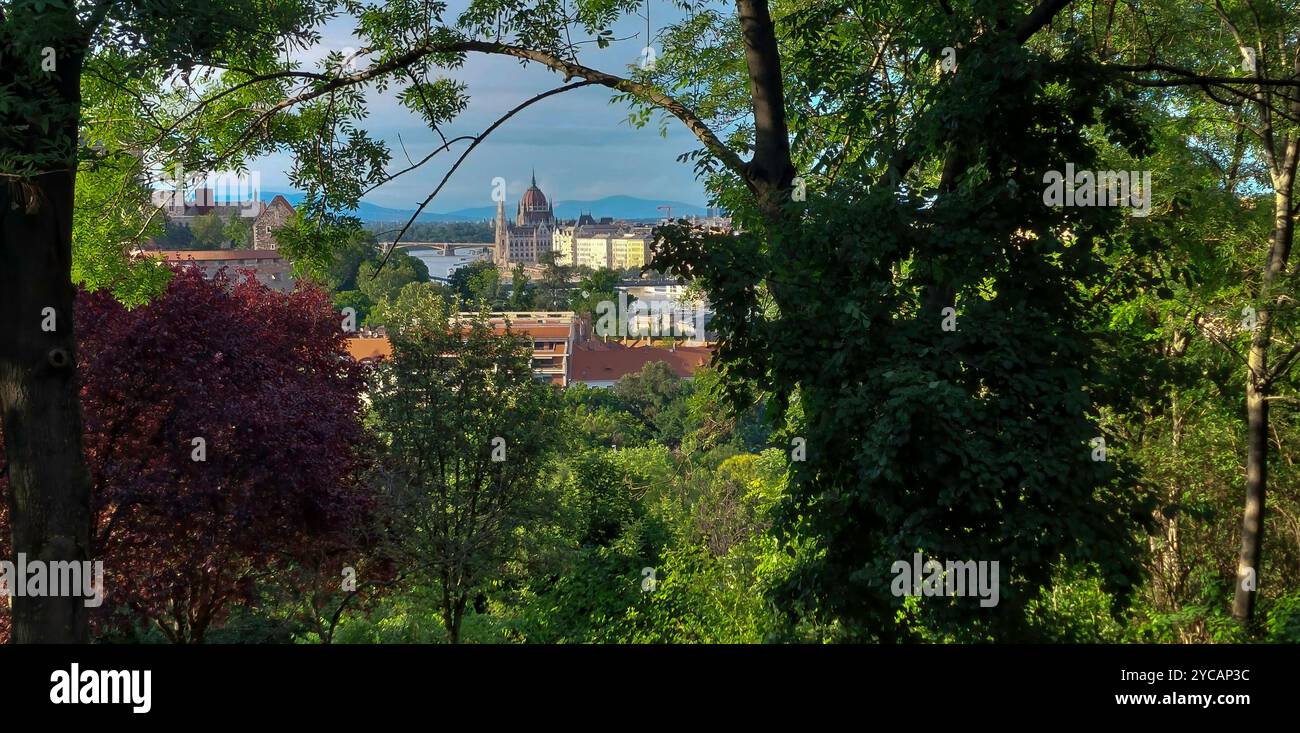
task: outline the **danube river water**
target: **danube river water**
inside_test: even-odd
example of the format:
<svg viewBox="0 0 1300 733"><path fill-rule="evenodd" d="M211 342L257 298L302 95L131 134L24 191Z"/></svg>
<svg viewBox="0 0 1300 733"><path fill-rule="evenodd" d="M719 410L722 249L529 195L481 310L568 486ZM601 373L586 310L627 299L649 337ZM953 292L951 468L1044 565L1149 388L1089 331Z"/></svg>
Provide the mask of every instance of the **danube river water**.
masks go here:
<svg viewBox="0 0 1300 733"><path fill-rule="evenodd" d="M467 265L477 259L490 259L490 254L486 250L477 248L465 248L455 250L456 254L452 255L441 255L437 251L429 249L412 249L406 250L407 253L418 258L425 263L432 278L440 280L446 280L452 271L460 267Z"/></svg>

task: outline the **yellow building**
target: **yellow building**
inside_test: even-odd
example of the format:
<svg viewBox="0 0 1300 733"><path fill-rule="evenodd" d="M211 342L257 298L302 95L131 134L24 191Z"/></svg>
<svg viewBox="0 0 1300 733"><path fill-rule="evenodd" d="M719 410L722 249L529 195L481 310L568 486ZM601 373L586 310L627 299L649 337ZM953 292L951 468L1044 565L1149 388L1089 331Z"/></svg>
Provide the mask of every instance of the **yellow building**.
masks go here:
<svg viewBox="0 0 1300 733"><path fill-rule="evenodd" d="M648 264L650 257L650 233L640 234L633 232L625 232L620 236L610 236L609 241L609 267L620 270L635 268L641 268Z"/></svg>
<svg viewBox="0 0 1300 733"><path fill-rule="evenodd" d="M639 268L646 265L650 256L651 227L609 223L583 223L557 229L552 241L558 264L588 267L594 269L607 268L622 269Z"/></svg>
<svg viewBox="0 0 1300 733"><path fill-rule="evenodd" d="M576 254L575 233L576 227L559 227L553 232L552 249L555 253L555 262L559 265L572 266L576 265Z"/></svg>

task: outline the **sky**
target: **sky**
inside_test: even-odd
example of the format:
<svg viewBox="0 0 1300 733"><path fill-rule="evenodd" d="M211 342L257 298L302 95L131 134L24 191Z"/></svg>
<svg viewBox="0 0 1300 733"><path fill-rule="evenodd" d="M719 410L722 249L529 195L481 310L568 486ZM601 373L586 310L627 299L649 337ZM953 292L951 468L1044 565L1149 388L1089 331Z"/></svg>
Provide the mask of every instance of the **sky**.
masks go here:
<svg viewBox="0 0 1300 733"><path fill-rule="evenodd" d="M677 162L676 157L701 145L684 126L672 119L666 138L661 136L656 121L639 130L627 124L627 106L611 104L612 91L602 87L587 87L552 96L521 111L485 139L469 156L426 211L447 212L469 207L492 205L492 179L499 176L507 180L507 208L517 203L535 168L538 185L551 201L590 200L615 195L680 201L703 206L707 202L703 187L695 178L691 164ZM463 67L445 72L468 85L469 107L443 130L447 137L478 134L505 112L539 92L563 85L562 77L535 63L523 68L516 60L471 53ZM371 89L367 93L370 115L361 125L374 137L388 143L393 155L390 171L408 166L402 144L413 160L418 160L442 143L419 119L400 106L391 91L382 95ZM459 143L448 153L441 153L423 167L396 179L364 197L367 202L393 208L414 209L432 190L468 143ZM627 74L627 65L639 62L646 32L645 18L630 18L615 28L615 37L637 36L602 50L588 44L581 57L582 63L619 75ZM325 26L321 44L301 57L316 60L331 50L362 46L352 34L352 18L339 18ZM277 153L251 165L259 171L262 191L291 191L287 174L291 158ZM664 0L651 0L652 30L673 18L674 12ZM447 17L464 5L453 1Z"/></svg>

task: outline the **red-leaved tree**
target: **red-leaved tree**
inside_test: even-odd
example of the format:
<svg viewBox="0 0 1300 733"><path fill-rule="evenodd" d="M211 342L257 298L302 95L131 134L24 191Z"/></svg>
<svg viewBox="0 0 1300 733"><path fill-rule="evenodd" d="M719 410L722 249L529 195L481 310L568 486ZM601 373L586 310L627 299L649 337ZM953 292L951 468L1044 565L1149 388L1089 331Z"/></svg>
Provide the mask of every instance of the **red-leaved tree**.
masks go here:
<svg viewBox="0 0 1300 733"><path fill-rule="evenodd" d="M86 453L93 481L94 558L104 561L104 604L91 612L98 633L153 624L173 643L198 643L235 603L249 601L273 572L298 558L320 569L323 557L340 569L356 562L373 501L357 478L361 441L359 369L347 355L341 322L324 291L306 286L286 295L266 289L251 278L206 280L195 270L178 270L165 293L150 304L128 311L106 292L78 294L76 309ZM9 530L4 506L0 506L0 557L9 558ZM0 636L7 635L7 608L0 602ZM0 471L0 493L8 488Z"/></svg>

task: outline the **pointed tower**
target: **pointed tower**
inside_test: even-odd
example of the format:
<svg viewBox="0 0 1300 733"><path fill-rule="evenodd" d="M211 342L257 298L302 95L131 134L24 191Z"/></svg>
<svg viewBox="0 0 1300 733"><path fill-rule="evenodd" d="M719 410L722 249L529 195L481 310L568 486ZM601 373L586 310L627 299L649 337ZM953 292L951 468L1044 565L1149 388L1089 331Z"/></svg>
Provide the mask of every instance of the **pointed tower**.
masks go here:
<svg viewBox="0 0 1300 733"><path fill-rule="evenodd" d="M508 238L508 226L506 220L504 199L497 202L497 208L495 221L494 256L494 264L501 266L508 264L508 254L507 250Z"/></svg>

